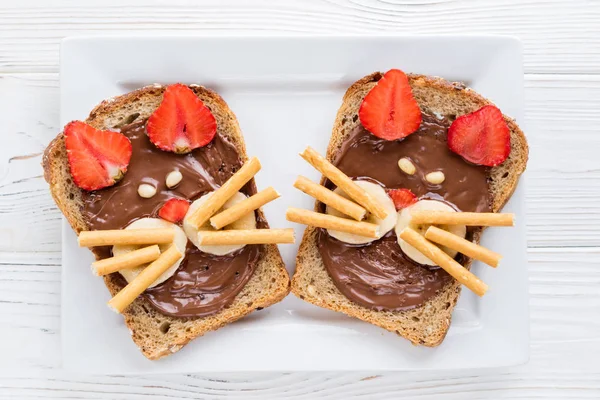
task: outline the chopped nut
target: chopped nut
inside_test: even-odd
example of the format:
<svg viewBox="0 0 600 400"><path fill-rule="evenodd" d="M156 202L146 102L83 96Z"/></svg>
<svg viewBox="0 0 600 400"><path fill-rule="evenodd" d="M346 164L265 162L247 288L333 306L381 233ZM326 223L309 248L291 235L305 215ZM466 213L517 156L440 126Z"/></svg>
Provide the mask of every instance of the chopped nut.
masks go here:
<svg viewBox="0 0 600 400"><path fill-rule="evenodd" d="M157 191L155 187L149 184L143 183L138 186L138 193L140 197L145 198L149 198L153 197L156 193Z"/></svg>
<svg viewBox="0 0 600 400"><path fill-rule="evenodd" d="M407 174L411 175L415 174L416 170L416 168L412 162L407 158L402 158L398 161L398 165L401 170Z"/></svg>
<svg viewBox="0 0 600 400"><path fill-rule="evenodd" d="M443 172L441 171L436 171L434 172L428 173L425 177L425 178L429 183L434 184L440 184L445 181L445 176Z"/></svg>
<svg viewBox="0 0 600 400"><path fill-rule="evenodd" d="M166 186L171 189L178 185L181 181L183 177L181 172L177 170L176 170L167 174L166 179Z"/></svg>
<svg viewBox="0 0 600 400"><path fill-rule="evenodd" d="M309 295L314 296L316 295L316 290L314 286L312 285L308 285L307 288L307 293L308 291Z"/></svg>

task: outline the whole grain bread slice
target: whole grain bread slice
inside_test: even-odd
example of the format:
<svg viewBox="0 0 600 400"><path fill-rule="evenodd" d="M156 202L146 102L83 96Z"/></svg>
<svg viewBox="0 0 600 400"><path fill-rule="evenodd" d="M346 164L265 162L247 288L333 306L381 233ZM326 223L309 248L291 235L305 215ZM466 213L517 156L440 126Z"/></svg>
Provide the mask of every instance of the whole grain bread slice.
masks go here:
<svg viewBox="0 0 600 400"><path fill-rule="evenodd" d="M211 330L215 330L243 317L253 311L267 307L282 300L290 291L290 280L284 264L276 245L267 245L253 275L230 306L213 315L199 318L177 318L161 314L142 298L138 298L122 313L133 340L148 359L157 359L176 352L193 339ZM76 233L88 229L88 225L81 211L83 206L82 191L72 182L63 135L61 132L46 149L43 160L44 175L54 199ZM153 85L101 102L90 114L86 122L98 129L108 129L125 125L137 119L147 118L160 104L165 87L160 85ZM226 138L235 145L243 161L247 159L245 144L236 117L222 98L213 91L198 85L189 86L215 116L217 123L217 133ZM122 288L113 275L104 276L104 282L113 296Z"/></svg>
<svg viewBox="0 0 600 400"><path fill-rule="evenodd" d="M440 344L445 337L449 328L453 309L460 295L461 287L458 282L452 281L438 294L420 307L404 311L378 311L361 306L348 299L337 289L325 268L317 247L317 229L307 226L296 258L296 271L292 280L292 292L301 299L321 307L344 313L348 315L371 323L404 337L413 343L432 347ZM492 103L461 83L453 83L437 77L409 74L409 81L414 95L422 110L431 114L442 115L452 121L458 116L474 111L485 105ZM504 116L511 132L511 152L509 158L501 165L491 169L490 180L490 189L493 199L492 210L497 213L508 200L514 191L520 176L525 169L528 158L528 147L524 134L511 118ZM384 74L376 72L357 81L346 92L336 118L327 151L327 160L334 160L342 144L355 127L360 124L358 112L362 100ZM473 239L477 244L481 236L481 229L473 233ZM468 269L471 263L470 259L464 264Z"/></svg>

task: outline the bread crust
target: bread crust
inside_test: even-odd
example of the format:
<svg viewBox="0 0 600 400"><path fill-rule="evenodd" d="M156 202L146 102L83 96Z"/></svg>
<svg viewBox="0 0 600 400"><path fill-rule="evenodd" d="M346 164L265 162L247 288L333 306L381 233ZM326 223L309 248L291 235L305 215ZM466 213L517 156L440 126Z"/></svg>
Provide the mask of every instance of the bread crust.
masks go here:
<svg viewBox="0 0 600 400"><path fill-rule="evenodd" d="M317 229L308 226L304 233L296 259L296 270L292 280L292 292L298 297L315 305L337 311L373 324L395 333L409 340L414 344L432 347L441 344L449 329L453 310L460 296L461 286L457 281L453 280L438 294L417 308L404 311L378 311L358 305L343 295L335 285L327 272L317 247ZM407 74L414 95L423 112L440 114L452 121L457 117L474 111L485 105L494 104L460 82L449 82L442 78L415 74ZM492 197L492 211L499 212L514 192L519 178L526 168L528 157L528 146L525 136L513 119L505 115L503 116L510 130L511 152L508 159L501 165L490 169L490 190ZM328 160L333 161L340 150L341 146L356 126L360 124L358 112L362 100L382 76L383 72L375 72L358 80L347 89L336 117L326 155ZM474 232L473 241L478 244L483 230L479 229ZM463 265L470 269L471 259Z"/></svg>
<svg viewBox="0 0 600 400"><path fill-rule="evenodd" d="M133 340L147 358L154 360L175 353L193 339L237 320L252 312L269 306L282 300L290 292L290 280L277 246L267 244L251 278L230 306L213 315L199 318L179 318L163 315L150 306L148 302L140 297L122 313ZM89 228L81 211L83 206L82 191L73 182L70 175L63 135L62 131L49 145L45 151L43 159L44 177L49 184L51 193L55 201L76 233ZM98 129L107 129L131 123L132 119L147 118L159 105L166 87L161 85L151 85L102 102L92 110L85 122ZM226 138L235 146L242 160L248 160L244 140L236 117L223 99L213 91L197 84L189 86L212 112L217 122L217 133ZM105 284L113 296L122 288L113 275L104 276ZM264 218L262 210L256 211Z"/></svg>

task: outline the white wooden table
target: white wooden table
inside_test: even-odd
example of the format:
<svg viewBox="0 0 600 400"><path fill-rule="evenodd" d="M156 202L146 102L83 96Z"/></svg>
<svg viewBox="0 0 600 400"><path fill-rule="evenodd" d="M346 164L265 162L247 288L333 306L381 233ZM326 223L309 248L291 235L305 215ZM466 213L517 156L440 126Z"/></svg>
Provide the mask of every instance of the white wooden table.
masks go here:
<svg viewBox="0 0 600 400"><path fill-rule="evenodd" d="M103 0L85 1L0 0L0 124L3 141L0 147L0 399L68 399L291 398L298 399L395 398L460 399L491 398L600 398L600 97L600 0L347 0L165 1ZM50 196L40 168L41 152L59 130L58 89L58 43L63 36L83 34L146 32L191 32L212 35L234 34L445 33L489 33L517 35L523 42L525 55L526 130L532 151L528 171L528 220L531 327L531 361L525 366L500 370L372 375L368 373L296 373L104 377L68 374L60 370L60 214Z"/></svg>

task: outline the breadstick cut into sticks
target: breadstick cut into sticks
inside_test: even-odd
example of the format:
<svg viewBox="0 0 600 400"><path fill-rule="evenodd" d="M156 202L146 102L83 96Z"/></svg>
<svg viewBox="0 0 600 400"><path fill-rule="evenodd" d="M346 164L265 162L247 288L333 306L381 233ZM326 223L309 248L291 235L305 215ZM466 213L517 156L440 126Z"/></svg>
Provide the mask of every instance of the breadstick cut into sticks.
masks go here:
<svg viewBox="0 0 600 400"><path fill-rule="evenodd" d="M368 193L362 188L355 184L349 177L323 157L311 147L307 147L300 155L308 162L325 176L350 197L369 211L378 218L383 219L388 215L385 208L380 204Z"/></svg>
<svg viewBox="0 0 600 400"><path fill-rule="evenodd" d="M353 218L358 221L361 221L366 215L366 210L361 206L326 188L325 187L313 182L304 176L299 176L294 184L295 187L303 192L340 212Z"/></svg>
<svg viewBox="0 0 600 400"><path fill-rule="evenodd" d="M218 230L236 221L245 215L280 197L280 194L272 187L268 187L268 188L242 201L214 216L210 218L210 222L213 227Z"/></svg>
<svg viewBox="0 0 600 400"><path fill-rule="evenodd" d="M156 260L161 254L160 249L158 245L154 245L142 248L141 248L128 253L100 260L92 263L92 270L95 275L102 276L125 269L136 267Z"/></svg>
<svg viewBox="0 0 600 400"><path fill-rule="evenodd" d="M259 161L256 157L252 157L232 176L218 189L212 193L204 203L189 217L191 223L198 227L203 224L212 216L237 192L249 181L253 178L256 173L261 169L261 165Z"/></svg>
<svg viewBox="0 0 600 400"><path fill-rule="evenodd" d="M239 230L203 231L198 231L198 241L200 245L233 245L266 244L292 244L295 242L294 231L291 229L261 229Z"/></svg>
<svg viewBox="0 0 600 400"><path fill-rule="evenodd" d="M163 273L182 257L182 254L175 245L171 245L159 258L143 269L141 273L118 293L108 302L108 306L116 312L121 313Z"/></svg>
<svg viewBox="0 0 600 400"><path fill-rule="evenodd" d="M450 212L440 211L418 210L411 211L411 222L417 224L448 225L486 226L514 226L514 214L500 213L486 213L464 212Z"/></svg>
<svg viewBox="0 0 600 400"><path fill-rule="evenodd" d="M132 229L110 230L103 230L83 231L79 233L78 242L80 247L89 247L113 245L140 245L168 243L174 241L175 231L171 228L153 228L151 229Z"/></svg>
<svg viewBox="0 0 600 400"><path fill-rule="evenodd" d="M350 233L371 238L380 238L379 225L365 222L360 222L348 219L297 208L288 208L286 215L288 221L294 222L306 225Z"/></svg>
<svg viewBox="0 0 600 400"><path fill-rule="evenodd" d="M425 234L425 238L431 241L447 247L472 258L483 262L493 267L497 267L502 257L501 255L470 241L434 226L430 226Z"/></svg>
<svg viewBox="0 0 600 400"><path fill-rule="evenodd" d="M483 296L489 287L476 276L453 259L447 254L415 231L410 228L406 228L400 233L400 237L442 268L458 281L479 296Z"/></svg>

